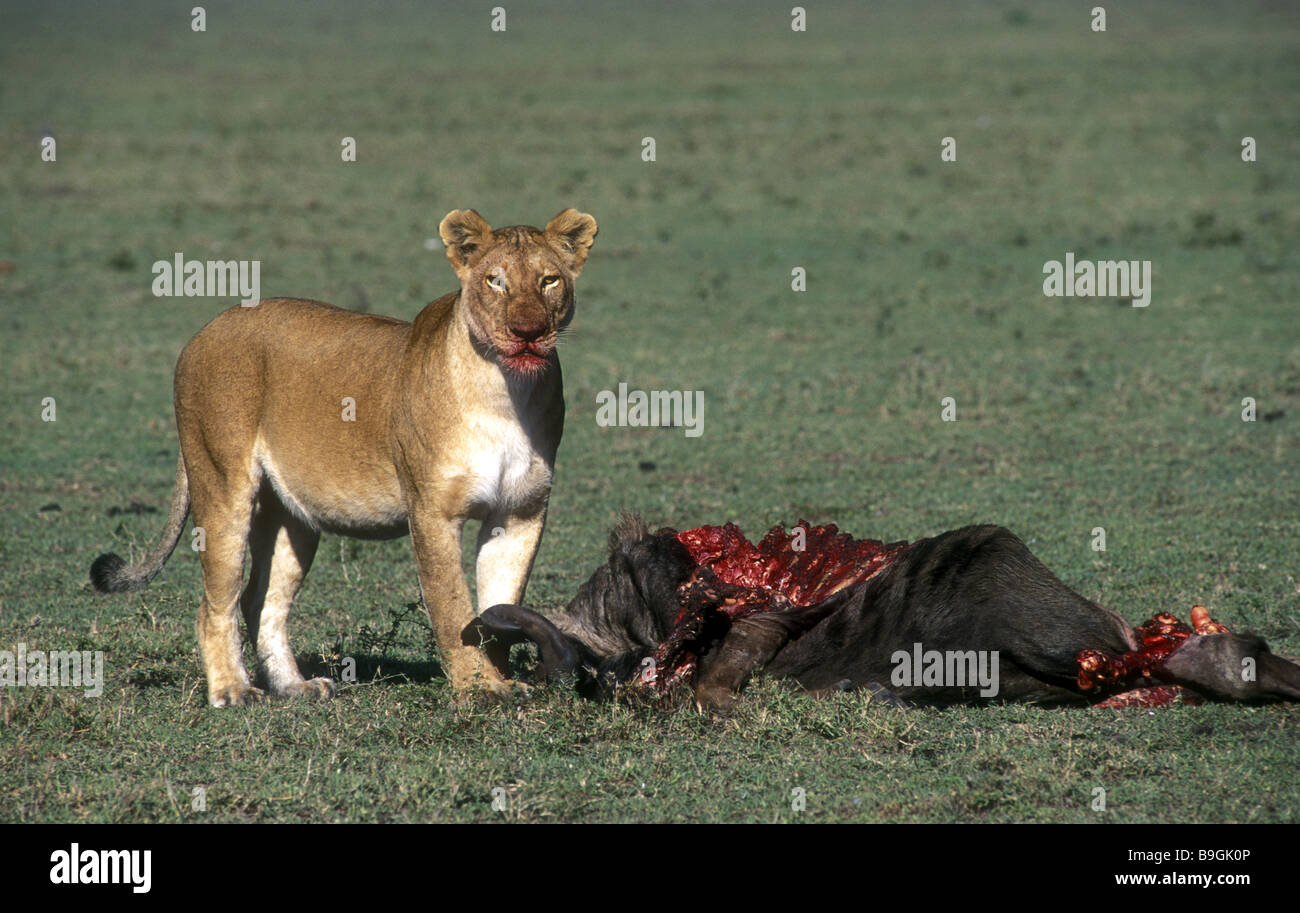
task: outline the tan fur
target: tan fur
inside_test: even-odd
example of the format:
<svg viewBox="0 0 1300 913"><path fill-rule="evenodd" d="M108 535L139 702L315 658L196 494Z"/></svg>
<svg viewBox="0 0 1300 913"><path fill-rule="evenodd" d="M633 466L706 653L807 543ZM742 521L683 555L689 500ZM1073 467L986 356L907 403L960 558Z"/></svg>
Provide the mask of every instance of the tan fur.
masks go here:
<svg viewBox="0 0 1300 913"><path fill-rule="evenodd" d="M544 523L564 411L561 375L554 342L573 314L573 288L597 231L595 220L570 208L540 230L521 226L494 230L473 210L452 211L439 228L462 289L430 304L410 323L297 299L273 299L223 312L194 337L181 353L175 375L175 404L181 451L172 514L163 542L140 568L127 568L113 556L102 556L91 571L97 588L110 592L147 584L178 539L188 497L196 526L205 530L204 592L196 627L212 705L239 704L261 696L241 663L236 607L242 609L266 687L278 695L331 695L335 685L328 679L303 680L289 646L285 621L323 530L364 538L391 538L411 532L419 579L446 673L457 690L477 685L499 691L508 685L478 649L461 645L460 632L475 615L461 567L460 537L465 519L481 519L476 568L480 607L521 602ZM252 573L240 596L245 548L252 553ZM355 421L343 421L344 397L355 399Z"/></svg>

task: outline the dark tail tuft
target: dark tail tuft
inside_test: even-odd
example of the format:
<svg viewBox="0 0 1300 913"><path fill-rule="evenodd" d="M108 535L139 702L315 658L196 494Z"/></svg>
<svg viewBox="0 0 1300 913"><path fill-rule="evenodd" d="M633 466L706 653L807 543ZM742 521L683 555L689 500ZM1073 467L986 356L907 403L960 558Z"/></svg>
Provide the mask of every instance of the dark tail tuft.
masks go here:
<svg viewBox="0 0 1300 913"><path fill-rule="evenodd" d="M90 576L94 589L101 593L119 593L138 588L135 581L127 574L123 573L127 568L126 562L116 554L106 553L95 559L90 568Z"/></svg>
<svg viewBox="0 0 1300 913"><path fill-rule="evenodd" d="M167 524L157 545L138 565L130 566L118 555L110 553L103 554L94 560L90 569L90 577L95 590L101 593L121 593L142 589L157 575L174 549L181 536L190 505L188 481L183 458L178 458L172 501Z"/></svg>

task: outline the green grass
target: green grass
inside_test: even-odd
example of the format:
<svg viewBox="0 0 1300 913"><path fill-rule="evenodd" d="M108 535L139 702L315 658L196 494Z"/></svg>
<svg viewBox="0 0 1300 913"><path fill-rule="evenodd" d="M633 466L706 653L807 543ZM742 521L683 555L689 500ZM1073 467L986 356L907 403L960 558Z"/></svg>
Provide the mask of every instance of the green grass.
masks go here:
<svg viewBox="0 0 1300 913"><path fill-rule="evenodd" d="M85 570L101 550L136 554L156 541L169 499L176 445L169 381L179 347L229 301L151 297L151 262L171 257L261 259L263 295L299 295L408 318L456 282L441 253L424 249L446 210L471 205L494 224L541 223L569 204L595 214L602 228L579 287L580 309L563 351L569 418L530 604L561 606L601 559L606 529L621 507L676 527L733 519L751 533L804 517L876 539L912 539L976 521L1006 524L1070 585L1135 621L1202 600L1229 626L1263 634L1277 652L1300 654L1300 433L1300 173L1300 25L1283 4L1112 4L1104 35L1070 4L814 4L805 35L789 31L788 5L679 4L613 11L593 2L509 5L507 33L491 33L487 7L207 4L208 32L191 33L187 6L10 4L0 49L0 358L7 388L0 424L0 648L104 650L105 695L32 688L0 692L0 821L800 820L805 821L1300 821L1300 706L1177 708L1152 714L1017 707L894 711L852 694L819 703L770 680L754 684L731 719L702 718L689 707L581 703L563 686L538 688L522 703L454 702L412 615L386 631L417 591L409 544L325 539L290 625L303 665L321 668L358 656L362 680L326 704L283 703L220 712L207 708L192 626L202 584L195 553L181 548L150 589L124 598L92 596ZM1153 260L1152 305L1041 295L1042 264L1071 250L1080 258ZM596 427L595 395L622 382L634 388L705 390L704 434ZM1275 420L1242 423L1243 396ZM39 160L45 130L57 137L58 162ZM357 138L358 162L340 162L341 137ZM958 162L939 161L942 137L958 140ZM808 292L790 291L792 267L808 269ZM957 399L958 422L939 421L943 396ZM641 137L656 137L657 162L640 161ZM1245 135L1258 140L1259 162L1240 161ZM1094 526L1107 529L1106 553L1088 548ZM135 500L159 513L107 515ZM57 422L41 422L42 398L56 398ZM190 809L194 786L207 788L207 811ZM793 788L806 789L807 811L791 811ZM1094 788L1107 790L1107 812L1091 810Z"/></svg>

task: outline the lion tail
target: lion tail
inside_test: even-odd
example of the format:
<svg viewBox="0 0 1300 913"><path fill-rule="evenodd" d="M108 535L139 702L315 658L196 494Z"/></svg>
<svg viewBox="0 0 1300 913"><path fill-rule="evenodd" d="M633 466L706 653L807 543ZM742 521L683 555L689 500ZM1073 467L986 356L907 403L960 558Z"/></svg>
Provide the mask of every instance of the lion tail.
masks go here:
<svg viewBox="0 0 1300 913"><path fill-rule="evenodd" d="M181 536L191 503L187 474L182 456L178 460L169 518L157 545L138 565L128 565L118 554L106 553L96 558L90 568L90 579L95 590L101 593L120 593L142 589L158 574L176 546Z"/></svg>

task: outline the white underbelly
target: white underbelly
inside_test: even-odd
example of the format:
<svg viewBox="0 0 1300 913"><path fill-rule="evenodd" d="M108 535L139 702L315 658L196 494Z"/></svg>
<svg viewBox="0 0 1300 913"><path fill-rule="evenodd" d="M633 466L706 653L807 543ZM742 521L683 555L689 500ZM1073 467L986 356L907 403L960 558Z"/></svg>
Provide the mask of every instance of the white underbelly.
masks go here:
<svg viewBox="0 0 1300 913"><path fill-rule="evenodd" d="M395 472L390 467L351 465L340 474L326 477L305 477L291 467L283 466L260 440L254 451L254 469L268 481L283 505L293 514L315 529L365 538L374 537L384 538L405 535L407 531L407 513Z"/></svg>

